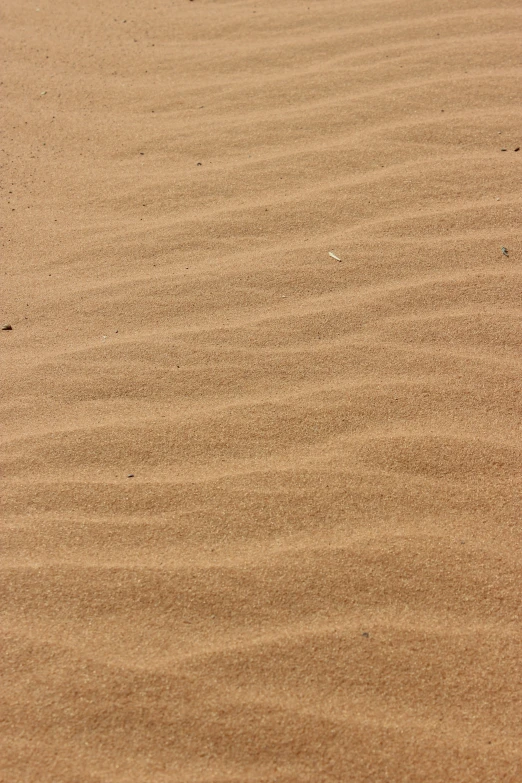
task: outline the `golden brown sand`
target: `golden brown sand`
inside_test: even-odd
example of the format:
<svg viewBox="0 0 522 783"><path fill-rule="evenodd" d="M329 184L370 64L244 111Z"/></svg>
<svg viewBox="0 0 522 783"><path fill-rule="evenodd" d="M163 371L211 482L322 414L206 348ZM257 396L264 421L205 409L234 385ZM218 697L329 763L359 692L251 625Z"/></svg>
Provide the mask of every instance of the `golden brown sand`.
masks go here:
<svg viewBox="0 0 522 783"><path fill-rule="evenodd" d="M520 486L521 278L521 70L522 7L515 0L46 0L6 0L3 5L4 211L1 321L13 327L2 333L2 695L0 761L2 783L180 783L268 782L516 783L521 780Z"/></svg>

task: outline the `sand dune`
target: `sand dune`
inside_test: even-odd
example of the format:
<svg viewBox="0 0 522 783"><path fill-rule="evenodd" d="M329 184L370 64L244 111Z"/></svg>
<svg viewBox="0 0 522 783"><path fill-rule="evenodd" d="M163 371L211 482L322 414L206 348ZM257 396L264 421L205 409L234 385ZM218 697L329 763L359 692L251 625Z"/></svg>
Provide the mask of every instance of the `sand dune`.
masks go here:
<svg viewBox="0 0 522 783"><path fill-rule="evenodd" d="M2 535L0 561L2 657L0 779L6 783L189 783L335 781L408 783L515 783L522 780L520 612L521 321L520 66L521 11L518 2L363 0L146 0L7 2L4 6L3 277L2 330Z"/></svg>

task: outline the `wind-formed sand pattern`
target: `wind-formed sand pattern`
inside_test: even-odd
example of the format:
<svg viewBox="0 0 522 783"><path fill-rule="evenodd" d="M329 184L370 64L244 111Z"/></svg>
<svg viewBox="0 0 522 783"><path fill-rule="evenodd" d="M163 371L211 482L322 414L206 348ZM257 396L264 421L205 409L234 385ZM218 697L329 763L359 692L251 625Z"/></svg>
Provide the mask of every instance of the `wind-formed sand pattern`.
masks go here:
<svg viewBox="0 0 522 783"><path fill-rule="evenodd" d="M7 783L514 783L522 780L520 587L522 311L520 3L474 0L277 0L8 0L4 3L3 280L0 310L2 363L1 687L0 781Z"/></svg>

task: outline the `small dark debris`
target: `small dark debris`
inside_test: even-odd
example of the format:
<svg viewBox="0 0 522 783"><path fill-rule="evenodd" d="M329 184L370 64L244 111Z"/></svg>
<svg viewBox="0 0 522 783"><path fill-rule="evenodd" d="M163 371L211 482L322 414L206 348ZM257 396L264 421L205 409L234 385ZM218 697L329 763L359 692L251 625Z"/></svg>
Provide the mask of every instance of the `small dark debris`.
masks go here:
<svg viewBox="0 0 522 783"><path fill-rule="evenodd" d="M369 633L367 632L363 632L362 635L363 637L368 638L369 638Z"/></svg>
<svg viewBox="0 0 522 783"><path fill-rule="evenodd" d="M501 151L507 151L507 148L501 148Z"/></svg>
<svg viewBox="0 0 522 783"><path fill-rule="evenodd" d="M2 331L11 331L12 329L12 328L11 324L5 324L1 326Z"/></svg>
<svg viewBox="0 0 522 783"><path fill-rule="evenodd" d="M145 153L144 152L140 152L140 155L144 155Z"/></svg>
<svg viewBox="0 0 522 783"><path fill-rule="evenodd" d="M128 474L127 477L129 478L133 478L134 476L134 474Z"/></svg>
<svg viewBox="0 0 522 783"><path fill-rule="evenodd" d="M203 163L199 162L198 161L197 166L202 166L202 164Z"/></svg>
<svg viewBox="0 0 522 783"><path fill-rule="evenodd" d="M516 152L518 152L520 149L520 147L517 147L513 150Z"/></svg>

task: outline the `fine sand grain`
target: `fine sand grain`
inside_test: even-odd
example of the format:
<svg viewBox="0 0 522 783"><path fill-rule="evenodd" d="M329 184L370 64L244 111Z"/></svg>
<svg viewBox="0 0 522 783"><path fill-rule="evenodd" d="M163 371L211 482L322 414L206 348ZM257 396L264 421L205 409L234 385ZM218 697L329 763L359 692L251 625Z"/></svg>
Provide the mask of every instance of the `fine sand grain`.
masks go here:
<svg viewBox="0 0 522 783"><path fill-rule="evenodd" d="M2 283L0 330L2 454L0 781L7 783L515 783L522 781L520 585L522 312L521 75L522 6L513 0L3 0Z"/></svg>

